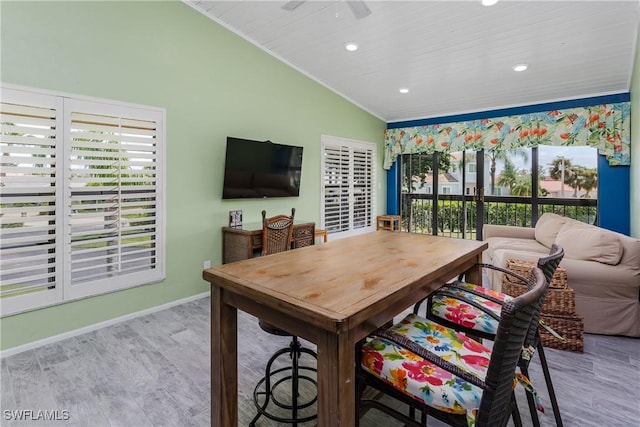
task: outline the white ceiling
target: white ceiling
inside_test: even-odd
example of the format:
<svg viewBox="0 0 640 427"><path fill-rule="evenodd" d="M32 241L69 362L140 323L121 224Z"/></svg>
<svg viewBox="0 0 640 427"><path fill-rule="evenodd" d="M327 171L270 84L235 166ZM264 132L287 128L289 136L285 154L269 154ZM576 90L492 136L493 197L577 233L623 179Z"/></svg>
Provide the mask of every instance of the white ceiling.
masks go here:
<svg viewBox="0 0 640 427"><path fill-rule="evenodd" d="M187 4L383 120L391 122L442 116L616 93L629 92L640 14L640 1L556 1L503 0L491 7L483 7L478 0L454 1L365 1L372 14L358 21L344 0L306 1L293 11L281 9L286 1L183 1ZM348 52L343 48L346 41L356 41L360 47L355 53ZM528 71L516 73L511 68L518 63L529 63ZM410 88L409 94L399 94L399 87Z"/></svg>

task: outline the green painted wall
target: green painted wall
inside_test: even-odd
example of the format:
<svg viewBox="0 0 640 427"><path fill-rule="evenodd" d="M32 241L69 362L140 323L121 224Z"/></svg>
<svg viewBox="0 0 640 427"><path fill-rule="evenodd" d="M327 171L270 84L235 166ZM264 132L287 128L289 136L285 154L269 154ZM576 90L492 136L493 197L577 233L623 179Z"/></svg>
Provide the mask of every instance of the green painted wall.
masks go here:
<svg viewBox="0 0 640 427"><path fill-rule="evenodd" d="M637 35L635 58L631 86L631 149L630 188L630 235L635 237L640 238L640 31Z"/></svg>
<svg viewBox="0 0 640 427"><path fill-rule="evenodd" d="M0 319L1 348L6 349L207 291L209 286L201 278L203 261L209 259L218 264L221 259L221 227L227 223L229 210L243 209L245 222L259 221L262 208L273 213L287 212L295 206L297 218L319 222L320 140L322 134L378 143L381 165L384 122L364 111L178 1L136 2L87 1L79 2L13 2L0 1L1 26L0 81L7 83L166 108L167 150L167 277L163 282ZM250 201L221 201L225 142L228 135L304 146L304 154L301 196L296 198ZM386 198L386 174L379 167L378 211L383 212Z"/></svg>

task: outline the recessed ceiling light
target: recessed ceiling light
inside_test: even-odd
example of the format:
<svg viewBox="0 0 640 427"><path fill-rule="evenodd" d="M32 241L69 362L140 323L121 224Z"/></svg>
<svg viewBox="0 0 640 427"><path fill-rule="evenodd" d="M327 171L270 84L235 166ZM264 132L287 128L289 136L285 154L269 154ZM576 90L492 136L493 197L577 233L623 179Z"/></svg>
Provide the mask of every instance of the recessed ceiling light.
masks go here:
<svg viewBox="0 0 640 427"><path fill-rule="evenodd" d="M485 6L491 6L495 5L498 1L499 0L482 0L482 5Z"/></svg>
<svg viewBox="0 0 640 427"><path fill-rule="evenodd" d="M409 93L409 89L404 87L402 88L400 88L399 91L400 93L405 94Z"/></svg>
<svg viewBox="0 0 640 427"><path fill-rule="evenodd" d="M345 43L345 49L348 51L352 52L357 50L359 46L358 45L357 43L353 42L349 42Z"/></svg>
<svg viewBox="0 0 640 427"><path fill-rule="evenodd" d="M513 66L513 70L517 72L521 72L527 70L528 66L527 64L515 64L517 65Z"/></svg>

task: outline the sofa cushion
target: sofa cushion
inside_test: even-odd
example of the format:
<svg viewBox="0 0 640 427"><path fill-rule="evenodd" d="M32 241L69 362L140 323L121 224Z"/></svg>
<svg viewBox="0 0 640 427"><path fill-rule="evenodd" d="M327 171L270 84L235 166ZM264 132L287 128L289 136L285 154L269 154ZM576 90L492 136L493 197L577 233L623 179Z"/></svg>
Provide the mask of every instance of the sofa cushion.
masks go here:
<svg viewBox="0 0 640 427"><path fill-rule="evenodd" d="M630 267L634 269L640 270L640 238L636 238L625 235L619 233L615 233L619 238L623 248L622 255L620 263Z"/></svg>
<svg viewBox="0 0 640 427"><path fill-rule="evenodd" d="M589 261L594 261L605 264L616 265L619 263L622 255L622 245L619 238L616 234L604 229L586 224L576 223L573 222L564 224L558 233L555 243L563 247L565 251L565 257L571 259Z"/></svg>
<svg viewBox="0 0 640 427"><path fill-rule="evenodd" d="M535 238L538 242L548 248L550 248L556 240L559 231L568 219L557 214L549 213L544 213L538 220L534 228Z"/></svg>
<svg viewBox="0 0 640 427"><path fill-rule="evenodd" d="M638 286L640 286L640 271L621 265L614 266L590 261L576 260L564 257L560 265L565 269L567 274L569 287L573 288L577 295L587 296L596 298L626 300L638 300ZM578 313L582 315L586 315L586 313Z"/></svg>
<svg viewBox="0 0 640 427"><path fill-rule="evenodd" d="M494 251L499 250L517 251L539 253L544 254L548 254L549 250L535 240L531 239L526 239L503 237L491 237L486 240L488 244L488 248L486 251L490 259L494 257Z"/></svg>

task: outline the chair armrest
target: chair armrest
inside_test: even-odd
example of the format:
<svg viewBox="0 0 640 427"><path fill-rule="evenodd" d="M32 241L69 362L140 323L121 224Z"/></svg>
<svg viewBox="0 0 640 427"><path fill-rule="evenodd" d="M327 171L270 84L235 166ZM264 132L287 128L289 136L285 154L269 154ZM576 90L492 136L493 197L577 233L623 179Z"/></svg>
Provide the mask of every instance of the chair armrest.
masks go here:
<svg viewBox="0 0 640 427"><path fill-rule="evenodd" d="M505 302L497 298L482 292L474 290L462 285L462 276L460 279L446 284L444 286L418 302L414 308L414 314L417 314L419 306L425 299L429 299L436 295L443 295L451 297L470 304L471 305L499 320L492 312L486 310L481 306L474 302L462 296L451 293L450 288L458 289L467 293L478 296L502 306L506 303ZM533 282L529 279L512 271L490 264L475 264L483 268L496 270L513 277L520 281L529 288L532 286Z"/></svg>
<svg viewBox="0 0 640 427"><path fill-rule="evenodd" d="M526 284L530 283L529 279L510 270L490 264L483 263L479 263L474 266L483 268L492 269L503 273L509 275ZM451 283L446 284L445 286L457 285L455 287L463 289L471 293L485 297L485 298L500 304L502 302L488 295L478 293L465 288L462 288L456 284L464 281L464 273L459 276L457 280Z"/></svg>
<svg viewBox="0 0 640 427"><path fill-rule="evenodd" d="M370 336L376 336L390 341L410 351L426 360L455 375L485 390L488 388L484 381L480 378L472 373L448 361L443 359L411 340L405 336L391 330L382 328L373 332Z"/></svg>
<svg viewBox="0 0 640 427"><path fill-rule="evenodd" d="M442 295L454 298L469 304L486 313L497 320L499 319L494 313L487 310L478 304L476 302L450 292L447 288L455 288L476 295L500 305L503 306L504 302L490 295L470 289L461 285L464 274L462 274L458 279L445 285L426 297L420 300L414 305L413 312L414 314L418 314L421 306L427 300L431 301L433 296L438 296ZM514 277L528 287L532 286L530 280L514 272L491 264L480 263L475 265L483 268L492 269Z"/></svg>
<svg viewBox="0 0 640 427"><path fill-rule="evenodd" d="M535 239L535 229L529 227L509 226L503 225L485 224L483 227L483 240L493 237L505 237L514 238L531 239Z"/></svg>
<svg viewBox="0 0 640 427"><path fill-rule="evenodd" d="M486 268L495 270L511 276L523 282L525 285L530 283L530 279L529 279L510 270L490 264L479 264L482 268Z"/></svg>
<svg viewBox="0 0 640 427"><path fill-rule="evenodd" d="M474 307L485 314L493 318L498 321L500 320L500 316L497 315L492 311L488 309L483 305L473 300L461 295L454 293L450 291L446 288L441 288L435 293L431 295L443 296L455 299L465 303ZM453 284L447 288L454 288L459 289L465 292L480 296L486 299L493 301L502 306L505 304L501 301L482 293L471 290L467 288L457 286Z"/></svg>

